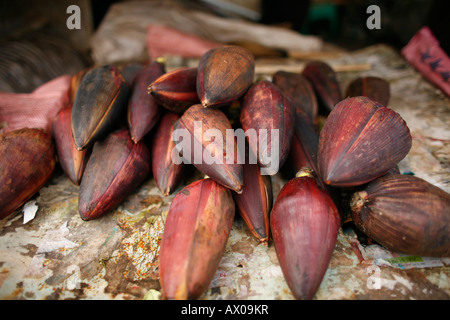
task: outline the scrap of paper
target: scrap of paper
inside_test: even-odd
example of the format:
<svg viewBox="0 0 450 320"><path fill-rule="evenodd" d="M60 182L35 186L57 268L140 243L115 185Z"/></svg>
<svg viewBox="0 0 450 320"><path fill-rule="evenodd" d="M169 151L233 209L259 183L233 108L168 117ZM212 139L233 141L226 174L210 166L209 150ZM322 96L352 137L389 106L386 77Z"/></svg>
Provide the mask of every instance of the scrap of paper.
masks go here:
<svg viewBox="0 0 450 320"><path fill-rule="evenodd" d="M406 46L401 51L401 53L405 59L423 75L428 80L443 91L446 95L450 97L450 59L447 55L441 48L438 40L434 36L429 28L425 26L417 32Z"/></svg>

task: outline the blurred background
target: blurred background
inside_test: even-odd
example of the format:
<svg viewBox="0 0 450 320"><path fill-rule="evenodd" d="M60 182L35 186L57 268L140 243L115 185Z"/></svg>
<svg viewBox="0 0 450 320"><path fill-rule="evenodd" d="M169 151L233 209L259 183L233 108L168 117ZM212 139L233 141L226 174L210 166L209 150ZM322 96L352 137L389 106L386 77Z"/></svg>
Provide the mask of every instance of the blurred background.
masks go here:
<svg viewBox="0 0 450 320"><path fill-rule="evenodd" d="M0 5L0 91L13 92L30 92L40 84L65 73L73 74L91 63L110 62L110 58L104 58L106 53L95 53L101 51L119 51L134 50L132 40L143 42L145 29L136 27L139 23L145 24L145 11L156 12L151 6L159 10L162 4L177 8L178 17L170 12L171 26L177 28L177 19L180 19L179 30L200 30L196 35L216 41L214 35L208 34L208 23L199 19L189 21L187 17L179 14L179 9L193 11L206 12L217 17L234 21L242 21L289 30L307 36L315 36L324 42L345 50L354 50L379 43L384 43L400 50L422 26L428 25L440 42L442 49L449 54L450 48L448 11L444 0L381 0L377 1L361 0L304 0L298 1L278 0L176 0L125 1L113 0L49 0L39 1L23 0L19 2L1 0ZM69 15L66 11L67 7L73 4L79 5L81 12L81 30L70 30L65 26ZM367 7L374 4L380 8L380 29L368 29L366 23L368 18ZM246 26L236 25L235 33L245 32ZM158 14L158 23L164 22L164 14ZM110 9L119 4L123 5L112 13ZM107 27L115 24L121 27L113 30ZM124 55L121 59L134 59L134 56ZM279 52L285 49L277 47L270 50ZM127 10L126 3L134 5ZM102 24L104 31L99 34ZM139 10L140 5L146 10ZM105 35L107 29L112 30ZM267 48L266 42L262 46ZM217 28L225 28L221 25Z"/></svg>

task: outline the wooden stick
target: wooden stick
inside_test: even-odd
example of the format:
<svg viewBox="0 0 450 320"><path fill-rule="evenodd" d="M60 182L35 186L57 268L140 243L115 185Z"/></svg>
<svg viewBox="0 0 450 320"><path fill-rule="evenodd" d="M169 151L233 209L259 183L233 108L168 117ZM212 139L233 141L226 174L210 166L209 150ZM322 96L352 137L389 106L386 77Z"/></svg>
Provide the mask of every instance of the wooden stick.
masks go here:
<svg viewBox="0 0 450 320"><path fill-rule="evenodd" d="M288 51L287 53L290 58L298 59L311 60L337 58L346 53L344 52L322 52L324 51L318 52L306 52L292 51Z"/></svg>
<svg viewBox="0 0 450 320"><path fill-rule="evenodd" d="M280 64L272 65L261 65L255 64L255 74L269 74L271 75L281 70L289 72L301 73L306 63L301 64L285 65ZM371 64L364 63L366 64L354 64L334 65L330 65L332 69L336 72L345 72L364 71L369 70L372 68Z"/></svg>

